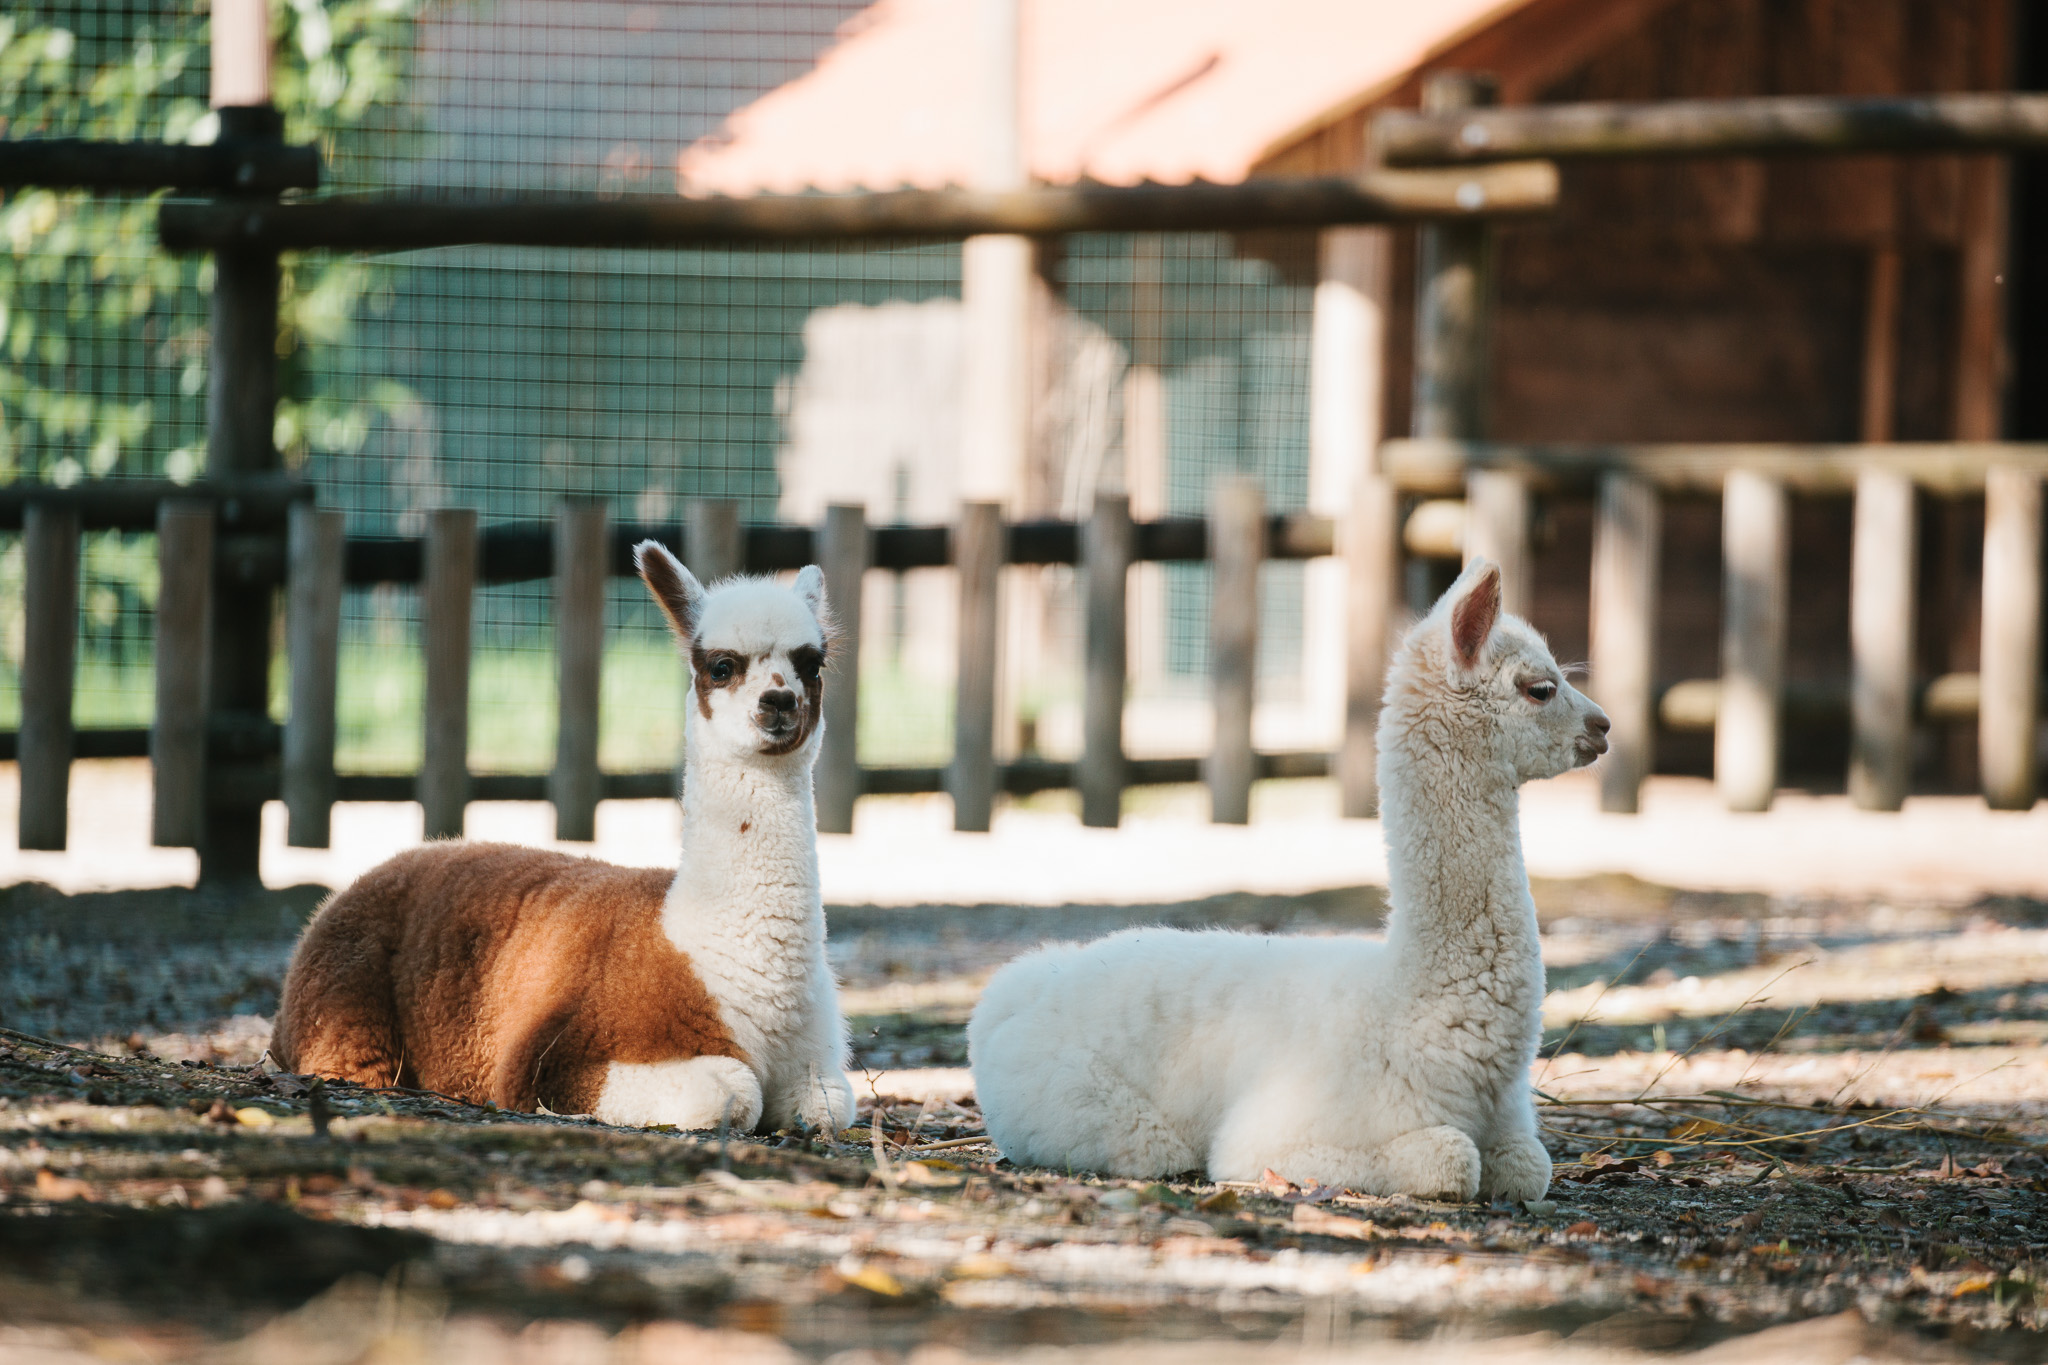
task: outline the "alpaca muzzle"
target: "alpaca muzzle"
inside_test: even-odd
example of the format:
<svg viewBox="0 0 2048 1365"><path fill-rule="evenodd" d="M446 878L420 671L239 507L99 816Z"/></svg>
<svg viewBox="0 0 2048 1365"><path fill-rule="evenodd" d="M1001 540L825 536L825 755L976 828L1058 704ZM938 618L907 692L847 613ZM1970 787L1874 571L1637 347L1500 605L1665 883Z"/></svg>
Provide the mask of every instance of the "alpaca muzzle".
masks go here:
<svg viewBox="0 0 2048 1365"><path fill-rule="evenodd" d="M761 695L755 719L758 726L772 738L785 739L794 734L799 726L798 699L793 691L786 689L769 689Z"/></svg>
<svg viewBox="0 0 2048 1365"><path fill-rule="evenodd" d="M1583 732L1574 742L1581 766L1590 763L1609 750L1608 736L1612 723L1603 711L1596 711L1586 719Z"/></svg>

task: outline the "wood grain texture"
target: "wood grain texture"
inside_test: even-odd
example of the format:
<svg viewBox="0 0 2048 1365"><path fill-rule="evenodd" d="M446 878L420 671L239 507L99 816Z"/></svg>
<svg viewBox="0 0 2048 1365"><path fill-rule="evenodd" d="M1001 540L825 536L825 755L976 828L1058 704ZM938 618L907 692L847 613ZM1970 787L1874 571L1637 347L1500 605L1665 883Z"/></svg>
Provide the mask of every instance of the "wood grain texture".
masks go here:
<svg viewBox="0 0 2048 1365"><path fill-rule="evenodd" d="M1986 802L1995 810L2026 810L2034 804L2038 787L2038 737L2042 680L2043 544L2043 481L2036 472L2016 469L1994 469L1987 485L1983 569L1983 621L1979 739L1979 762Z"/></svg>
<svg viewBox="0 0 2048 1365"><path fill-rule="evenodd" d="M1601 810L1614 813L1637 813L1642 783L1654 769L1656 612L1658 604L1662 509L1657 491L1644 481L1626 474L1610 474L1603 479L1597 508L1593 550L1591 640L1592 693L1610 718L1609 751L1599 770Z"/></svg>
<svg viewBox="0 0 2048 1365"><path fill-rule="evenodd" d="M286 643L289 672L289 711L284 733L282 794L287 813L287 844L296 847L326 848L331 840L331 811L336 789L335 759L339 632L343 579L345 514L303 502L292 507L288 530L287 565Z"/></svg>
<svg viewBox="0 0 2048 1365"><path fill-rule="evenodd" d="M997 773L994 755L996 686L1000 629L999 589L1004 533L1000 504L992 502L963 503L953 548L958 580L958 646L953 757L948 774L948 787L954 802L954 829L984 833L990 828Z"/></svg>
<svg viewBox="0 0 2048 1365"><path fill-rule="evenodd" d="M1219 479L1212 489L1210 512L1213 577L1211 607L1212 693L1215 724L1210 754L1204 766L1212 804L1213 823L1248 824L1251 787L1256 772L1252 736L1258 656L1259 571L1265 556L1265 505L1263 485L1255 476L1231 476Z"/></svg>
<svg viewBox="0 0 2048 1365"><path fill-rule="evenodd" d="M1851 558L1852 738L1848 788L1852 801L1861 809L1893 811L1902 808L1911 777L1915 683L1914 668L1918 519L1915 489L1909 479L1895 472L1873 471L1861 476L1856 493Z"/></svg>
<svg viewBox="0 0 2048 1365"><path fill-rule="evenodd" d="M556 642L558 732L549 788L556 819L556 839L587 842L595 838L595 818L602 791L599 760L602 665L610 525L606 507L600 500L565 502L557 511L554 527L554 607Z"/></svg>
<svg viewBox="0 0 2048 1365"><path fill-rule="evenodd" d="M824 833L852 833L855 803L862 790L858 752L859 712L859 677L862 631L862 591L871 556L870 537L862 504L833 504L827 507L817 549L835 627L824 704L824 734L815 776L818 829Z"/></svg>
<svg viewBox="0 0 2048 1365"><path fill-rule="evenodd" d="M1778 778L1789 575L1789 504L1784 484L1761 474L1739 469L1726 476L1722 510L1724 580L1721 685L1715 735L1715 782L1727 807L1733 811L1760 812L1771 806Z"/></svg>
<svg viewBox="0 0 2048 1365"><path fill-rule="evenodd" d="M1135 541L1128 496L1098 493L1083 535L1083 744L1078 774L1084 826L1110 828L1119 825L1123 791L1126 784L1123 726L1127 681L1127 588Z"/></svg>
<svg viewBox="0 0 2048 1365"><path fill-rule="evenodd" d="M421 614L425 667L425 703L423 758L416 791L424 813L424 834L428 839L458 837L463 833L466 804L470 798L470 776L467 763L473 600L477 566L477 512L466 508L439 508L428 512Z"/></svg>
<svg viewBox="0 0 2048 1365"><path fill-rule="evenodd" d="M23 540L24 568L24 626L20 689L21 718L18 745L20 791L18 818L19 848L60 851L66 847L68 828L68 785L74 745L72 715L76 665L80 547L79 517L75 509L31 503L26 512Z"/></svg>

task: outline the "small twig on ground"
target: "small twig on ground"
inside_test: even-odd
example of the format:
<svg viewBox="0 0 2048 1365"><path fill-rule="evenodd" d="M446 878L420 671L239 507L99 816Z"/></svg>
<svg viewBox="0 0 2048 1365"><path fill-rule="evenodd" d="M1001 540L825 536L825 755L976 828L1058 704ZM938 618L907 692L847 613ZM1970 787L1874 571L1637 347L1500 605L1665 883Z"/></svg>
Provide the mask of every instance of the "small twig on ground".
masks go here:
<svg viewBox="0 0 2048 1365"><path fill-rule="evenodd" d="M870 1122L870 1143L876 1165L877 1173L888 1193L893 1194L898 1190L898 1181L890 1165L882 1128L883 1106L878 1103L871 1111Z"/></svg>
<svg viewBox="0 0 2048 1365"><path fill-rule="evenodd" d="M913 1153L919 1153L952 1149L977 1145L989 1145L992 1141L986 1133L982 1133L957 1138L921 1143L904 1150Z"/></svg>

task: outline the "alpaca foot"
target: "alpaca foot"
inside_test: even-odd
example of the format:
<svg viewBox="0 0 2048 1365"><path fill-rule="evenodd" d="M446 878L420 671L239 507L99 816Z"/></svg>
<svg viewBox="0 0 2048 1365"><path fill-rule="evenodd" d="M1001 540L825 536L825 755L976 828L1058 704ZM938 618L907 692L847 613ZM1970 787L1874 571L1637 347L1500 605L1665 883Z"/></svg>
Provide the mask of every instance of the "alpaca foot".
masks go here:
<svg viewBox="0 0 2048 1365"><path fill-rule="evenodd" d="M1546 1149L1532 1136L1523 1135L1485 1153L1482 1158L1481 1195L1490 1200L1524 1201L1541 1199L1546 1192L1552 1176L1552 1161Z"/></svg>
<svg viewBox="0 0 2048 1365"><path fill-rule="evenodd" d="M725 1127L738 1132L751 1132L760 1120L763 1104L760 1083L752 1069L734 1057L702 1056L648 1064L611 1063L593 1113L607 1123L629 1126L671 1124L683 1130L705 1130Z"/></svg>
<svg viewBox="0 0 2048 1365"><path fill-rule="evenodd" d="M771 1116L779 1118L792 1115L808 1128L835 1135L853 1123L856 1105L852 1087L846 1076L835 1068L822 1070L810 1068L801 1087L787 1092L771 1110Z"/></svg>
<svg viewBox="0 0 2048 1365"><path fill-rule="evenodd" d="M1450 1126L1432 1126L1400 1135L1379 1150L1386 1188L1371 1192L1385 1194L1401 1193L1421 1198L1451 1202L1469 1202L1477 1196L1481 1182L1482 1163L1477 1147L1465 1132Z"/></svg>

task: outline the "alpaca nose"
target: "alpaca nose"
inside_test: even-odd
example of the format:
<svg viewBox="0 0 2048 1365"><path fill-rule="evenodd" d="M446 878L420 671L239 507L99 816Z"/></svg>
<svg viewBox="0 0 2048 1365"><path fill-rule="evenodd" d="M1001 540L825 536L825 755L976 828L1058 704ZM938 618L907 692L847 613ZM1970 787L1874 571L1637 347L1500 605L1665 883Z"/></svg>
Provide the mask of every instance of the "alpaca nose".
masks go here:
<svg viewBox="0 0 2048 1365"><path fill-rule="evenodd" d="M1605 736L1611 728L1611 722L1608 716L1602 711L1595 711L1587 718L1586 725L1587 729L1594 734L1601 736Z"/></svg>
<svg viewBox="0 0 2048 1365"><path fill-rule="evenodd" d="M792 713L796 707L796 697L793 691L786 689L768 689L761 694L760 703L764 712L777 713Z"/></svg>

